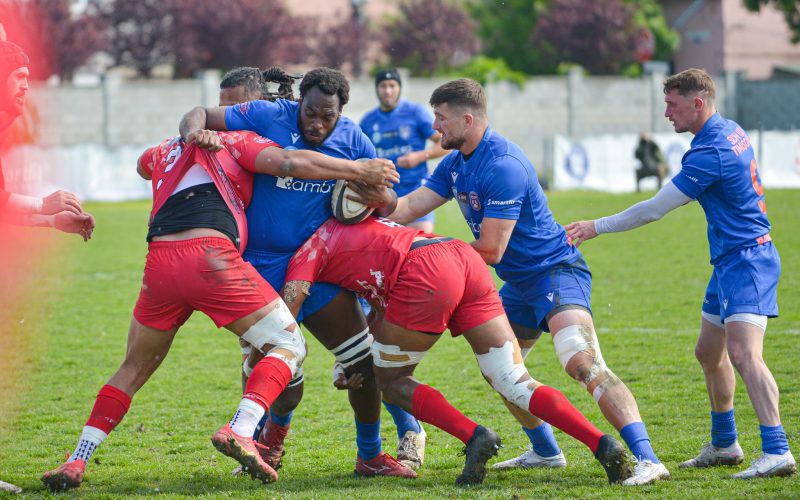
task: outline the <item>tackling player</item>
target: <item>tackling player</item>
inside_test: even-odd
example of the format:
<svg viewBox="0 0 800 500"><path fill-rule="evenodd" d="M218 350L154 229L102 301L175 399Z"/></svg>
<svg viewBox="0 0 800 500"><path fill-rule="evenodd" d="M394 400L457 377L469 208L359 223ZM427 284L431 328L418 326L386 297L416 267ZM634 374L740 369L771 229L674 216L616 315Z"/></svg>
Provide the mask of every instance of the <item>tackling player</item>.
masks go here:
<svg viewBox="0 0 800 500"><path fill-rule="evenodd" d="M627 485L647 484L670 476L655 454L631 390L608 367L600 351L590 309L591 275L581 254L569 241L563 228L555 222L538 181L536 171L518 146L496 133L488 124L486 97L479 83L463 78L439 86L429 100L434 109L434 128L442 134L442 147L455 150L440 162L426 185L397 200L396 208L390 206L383 213L402 224L431 211L454 197L476 240L470 243L505 283L499 294L524 356L529 352L543 331L551 332L556 353L566 372L583 385L593 396L607 420L619 431L637 461L633 476L625 481ZM522 424L533 448L517 458L496 465L498 468L565 467L565 460L549 426L521 415L509 406L512 413ZM368 191L355 186L364 199L373 205L393 205L392 192L384 189Z"/></svg>
<svg viewBox="0 0 800 500"><path fill-rule="evenodd" d="M736 381L733 368L741 375L760 424L762 454L745 470L732 476L743 479L794 474L797 467L780 420L778 387L762 356L767 319L778 315L777 286L780 273L780 258L771 238L764 193L750 139L738 124L719 115L715 107L715 85L711 76L701 69L689 69L666 79L663 86L666 106L665 115L671 122L676 132L690 132L695 135L690 150L682 157L682 170L652 198L637 204L617 214L592 221L578 221L567 226L567 230L577 245L600 234L629 230L659 219L670 211L696 199L706 213L712 272L701 309L702 323L695 354L703 369L711 407L711 443L704 446L699 455L682 463L680 467L702 467L740 464L745 456L737 440L733 403Z"/></svg>
<svg viewBox="0 0 800 500"><path fill-rule="evenodd" d="M287 149L312 149L337 158L355 159L376 157L374 147L353 122L340 114L349 99L349 84L341 72L328 68L317 68L307 73L300 83L300 101L278 99L274 102L263 100L248 102L229 107L195 108L184 116L180 129L184 137L199 129L208 128L219 130L251 130L271 138ZM383 452L380 434L380 395L374 380L369 349L371 335L357 301L352 293L330 284L318 283L298 318L344 367L348 378L361 374L365 381L361 389L349 389L349 399L355 413L357 453L355 472L364 476L382 475L415 478L414 471ZM274 288L279 289L283 286L286 268L293 253L331 215L330 199L333 182L302 181L291 176L256 175L253 201L247 213L251 239L244 256ZM265 429L266 439L274 453L269 458L275 466L279 466L285 437L292 416L272 413ZM289 408L296 406L302 393L302 387L288 394L294 400L283 406ZM214 149L219 147L218 141L212 136L200 145Z"/></svg>
<svg viewBox="0 0 800 500"><path fill-rule="evenodd" d="M177 137L146 151L139 159L137 170L143 178L152 179L153 205L148 234L149 247L142 286L130 326L126 356L121 366L99 393L75 450L65 463L41 476L44 484L55 492L80 486L87 463L95 450L121 421L129 409L132 397L149 379L166 356L176 333L194 311L199 310L208 315L218 327L223 326L267 355L251 371L242 400L232 419L212 437L216 449L237 460L252 477L266 482L277 481L277 474L262 458L252 436L258 422L301 365L306 353L305 341L293 317L272 287L240 255L247 242L247 223L244 212L251 199L253 171L321 179L370 177L371 184L389 182L397 178L391 163L375 160L364 164L334 158L308 151L285 151L269 140L249 132L218 133L202 129L190 135L189 141L206 140L213 134L220 139L223 149L213 154Z"/></svg>
<svg viewBox="0 0 800 500"><path fill-rule="evenodd" d="M463 335L471 346L483 375L504 400L553 424L589 447L607 471L609 483L621 482L631 475L624 447L611 436L605 436L595 427L558 391L532 379L526 369L516 340L504 312L491 276L481 258L467 243L451 238L444 238L386 220L371 217L359 224L345 225L333 219L323 224L299 250L290 262L282 295L293 313L297 313L308 296L311 284L319 281L333 283L358 293L383 315L374 331L375 338L372 347L375 374L385 399L464 442L465 466L455 485L481 484L485 475L485 464L500 448L500 439L495 432L470 420L449 403L440 392L412 377L416 366L448 327L453 336Z"/></svg>

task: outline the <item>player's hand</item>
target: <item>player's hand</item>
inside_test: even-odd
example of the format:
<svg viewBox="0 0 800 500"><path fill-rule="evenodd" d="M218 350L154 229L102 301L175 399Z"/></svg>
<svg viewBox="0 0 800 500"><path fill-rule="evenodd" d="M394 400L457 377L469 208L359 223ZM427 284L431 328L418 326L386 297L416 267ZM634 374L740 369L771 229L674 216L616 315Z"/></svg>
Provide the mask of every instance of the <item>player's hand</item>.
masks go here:
<svg viewBox="0 0 800 500"><path fill-rule="evenodd" d="M362 374L358 373L353 374L348 377L342 365L338 362L333 365L333 385L339 390L356 390L361 388L365 379Z"/></svg>
<svg viewBox="0 0 800 500"><path fill-rule="evenodd" d="M54 215L54 227L64 232L78 234L82 236L85 242L91 238L95 225L95 221L92 215L87 213L76 214L69 211L63 211Z"/></svg>
<svg viewBox="0 0 800 500"><path fill-rule="evenodd" d="M400 175L396 170L394 165L390 160L376 158L359 162L361 179L360 180L369 185L376 186L382 186L393 187L400 179Z"/></svg>
<svg viewBox="0 0 800 500"><path fill-rule="evenodd" d="M223 148L221 140L216 131L201 129L192 132L187 135L186 140L187 143L196 143L201 148L214 152L221 150Z"/></svg>
<svg viewBox="0 0 800 500"><path fill-rule="evenodd" d="M396 162L398 167L405 168L409 169L415 167L427 159L426 155L424 151L414 151L403 155L397 158Z"/></svg>
<svg viewBox="0 0 800 500"><path fill-rule="evenodd" d="M385 208L394 200L393 191L386 186L372 186L360 181L349 181L348 186L355 192L355 196L347 195L347 199L359 202L373 208Z"/></svg>
<svg viewBox="0 0 800 500"><path fill-rule="evenodd" d="M565 228L569 237L576 248L582 243L597 236L595 229L594 219L587 221L579 221L568 224Z"/></svg>
<svg viewBox="0 0 800 500"><path fill-rule="evenodd" d="M82 213L82 209L79 201L76 195L70 192L59 190L43 198L42 209L42 215L54 215L64 211L67 211L78 215Z"/></svg>

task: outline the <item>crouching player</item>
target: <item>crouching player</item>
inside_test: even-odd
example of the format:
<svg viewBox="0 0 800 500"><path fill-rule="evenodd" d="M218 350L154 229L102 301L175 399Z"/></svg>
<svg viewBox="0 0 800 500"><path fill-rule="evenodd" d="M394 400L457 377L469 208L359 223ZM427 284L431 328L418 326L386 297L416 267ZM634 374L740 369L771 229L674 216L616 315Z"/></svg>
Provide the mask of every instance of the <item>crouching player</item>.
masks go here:
<svg viewBox="0 0 800 500"><path fill-rule="evenodd" d="M213 153L185 143L178 137L149 149L140 157L137 168L142 177L152 179L154 200L148 235L149 247L142 286L130 325L127 353L121 366L99 393L75 450L65 463L41 477L48 489L59 491L80 486L87 463L94 451L121 421L128 410L133 396L153 374L167 354L176 332L196 309L208 315L218 327L223 326L267 355L251 371L242 399L232 419L212 437L216 449L238 461L253 478L266 482L277 481L276 471L264 462L252 437L256 425L299 368L306 354L305 342L293 316L274 290L240 254L246 245L247 229L244 213L252 193L252 171L317 179L352 178L370 178L371 184L398 180L391 163L380 160L360 163L328 157L311 151L285 151L269 140L249 132L220 134L223 149ZM189 142L215 132L201 130L191 137Z"/></svg>
<svg viewBox="0 0 800 500"><path fill-rule="evenodd" d="M311 283L318 281L333 283L357 292L366 298L374 308L384 311L384 318L376 328L372 350L376 379L385 399L411 413L420 420L434 425L465 443L466 463L455 484L464 486L481 483L485 475L485 464L500 448L500 438L495 432L472 421L449 403L440 392L412 377L416 366L448 327L454 336L463 335L470 344L485 378L506 400L550 423L587 445L604 467L611 483L621 482L632 474L623 446L611 436L605 435L589 422L558 390L541 384L530 377L523 363L518 344L506 317L490 274L478 253L463 241L439 237L383 219L371 218L357 225L344 225L332 219L323 224L298 251L289 264L283 296L291 311L296 313L308 295Z"/></svg>

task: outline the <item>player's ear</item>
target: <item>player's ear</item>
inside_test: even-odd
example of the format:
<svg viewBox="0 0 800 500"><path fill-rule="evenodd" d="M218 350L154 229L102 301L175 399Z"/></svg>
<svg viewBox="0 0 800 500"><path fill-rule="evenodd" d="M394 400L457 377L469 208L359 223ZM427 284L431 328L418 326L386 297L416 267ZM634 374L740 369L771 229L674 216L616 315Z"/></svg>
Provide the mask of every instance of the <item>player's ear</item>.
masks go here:
<svg viewBox="0 0 800 500"><path fill-rule="evenodd" d="M464 113L463 118L466 127L470 127L474 124L475 120L475 118L473 114L469 113Z"/></svg>

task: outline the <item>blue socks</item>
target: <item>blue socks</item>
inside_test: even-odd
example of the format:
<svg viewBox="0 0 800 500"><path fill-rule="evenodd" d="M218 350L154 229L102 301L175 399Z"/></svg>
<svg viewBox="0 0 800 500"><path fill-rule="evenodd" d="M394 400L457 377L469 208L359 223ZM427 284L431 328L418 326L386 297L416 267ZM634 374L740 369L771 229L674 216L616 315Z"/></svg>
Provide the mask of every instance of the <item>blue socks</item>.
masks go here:
<svg viewBox="0 0 800 500"><path fill-rule="evenodd" d="M293 410L284 416L277 415L271 411L269 413L271 421L280 426L288 426L291 422L293 414Z"/></svg>
<svg viewBox="0 0 800 500"><path fill-rule="evenodd" d="M734 408L726 412L717 412L711 411L711 441L712 445L718 448L724 448L730 446L737 440L737 433L734 415Z"/></svg>
<svg viewBox="0 0 800 500"><path fill-rule="evenodd" d="M369 460L376 457L382 450L382 443L380 435L380 420L371 424L362 423L355 419L356 428L356 442L358 450L358 456L364 460Z"/></svg>
<svg viewBox="0 0 800 500"><path fill-rule="evenodd" d="M660 463L652 448L649 436L647 432L644 422L634 422L627 425L620 430L620 435L626 443L634 456L639 461L648 460L656 464Z"/></svg>
<svg viewBox="0 0 800 500"><path fill-rule="evenodd" d="M533 429L522 427L523 432L527 435L532 445L533 451L538 455L544 457L552 457L560 453L560 449L555 439L551 426L544 421L541 425Z"/></svg>
<svg viewBox="0 0 800 500"><path fill-rule="evenodd" d="M776 426L768 426L760 425L760 432L762 443L762 451L765 453L780 455L784 454L789 451L789 448L787 438L782 426L780 424Z"/></svg>
<svg viewBox="0 0 800 500"><path fill-rule="evenodd" d="M409 430L417 433L421 432L421 427L417 419L411 414L394 404L383 401L383 405L392 417L397 429L398 439L402 438Z"/></svg>

